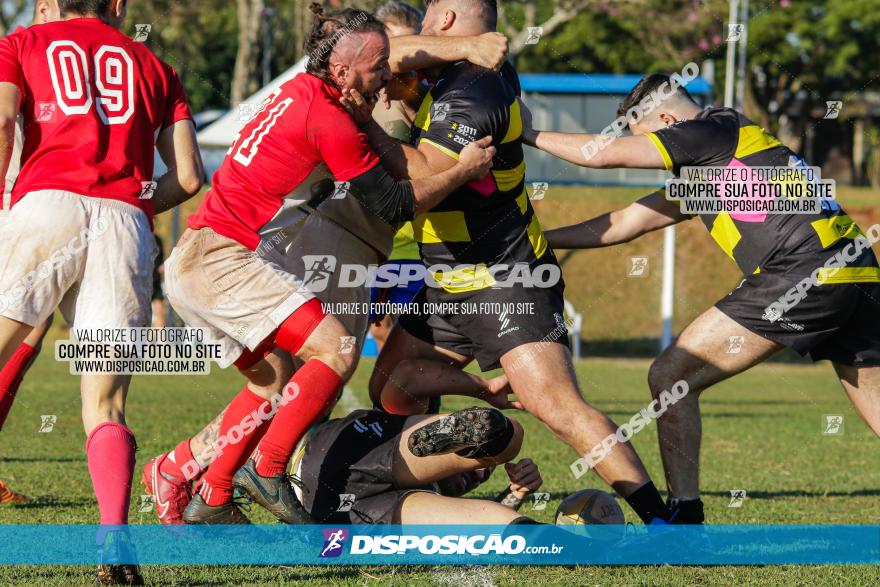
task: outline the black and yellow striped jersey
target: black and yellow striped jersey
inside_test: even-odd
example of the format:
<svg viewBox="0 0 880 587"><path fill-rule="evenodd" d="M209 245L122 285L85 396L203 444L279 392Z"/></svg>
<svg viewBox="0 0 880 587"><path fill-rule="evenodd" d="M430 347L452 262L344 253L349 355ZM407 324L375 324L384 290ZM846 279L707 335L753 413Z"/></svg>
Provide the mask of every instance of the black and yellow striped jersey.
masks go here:
<svg viewBox="0 0 880 587"><path fill-rule="evenodd" d="M858 237L864 235L854 221L844 212L836 201L826 200L818 214L757 214L734 217L727 212L700 215L712 237L746 275L760 272L771 271L800 279L806 277ZM745 165L751 167L806 167L805 162L762 128L735 110L727 108L708 108L692 120L683 121L647 135L654 143L662 155L668 170L678 175L681 168L689 166L722 167ZM880 282L880 270L871 249L866 249L859 257L827 279L826 283L859 283Z"/></svg>
<svg viewBox="0 0 880 587"><path fill-rule="evenodd" d="M499 73L463 61L448 65L439 74L435 84L425 97L412 127L411 142L415 147L425 142L456 159L466 144L490 134L497 151L490 173L480 181L472 182L458 189L432 210L417 215L413 222L415 240L419 243L422 259L428 265L447 265L455 270L434 275L445 291L454 293L484 289L497 282L488 269L494 267L495 277L503 280L508 271L497 271L499 265L512 266L517 263L533 263L544 255L549 249L525 188L525 166L521 136L522 126L518 97L520 93L519 80L513 67L506 63Z"/></svg>

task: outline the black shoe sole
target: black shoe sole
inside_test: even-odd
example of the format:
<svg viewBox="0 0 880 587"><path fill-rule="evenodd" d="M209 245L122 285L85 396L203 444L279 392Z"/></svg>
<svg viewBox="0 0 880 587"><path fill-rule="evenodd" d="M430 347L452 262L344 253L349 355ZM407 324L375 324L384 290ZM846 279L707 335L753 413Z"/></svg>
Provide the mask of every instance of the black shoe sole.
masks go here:
<svg viewBox="0 0 880 587"><path fill-rule="evenodd" d="M471 408L455 412L423 426L412 433L408 440L408 448L413 455L420 457L449 453L474 447L497 438L507 429L506 417L498 410L487 408Z"/></svg>

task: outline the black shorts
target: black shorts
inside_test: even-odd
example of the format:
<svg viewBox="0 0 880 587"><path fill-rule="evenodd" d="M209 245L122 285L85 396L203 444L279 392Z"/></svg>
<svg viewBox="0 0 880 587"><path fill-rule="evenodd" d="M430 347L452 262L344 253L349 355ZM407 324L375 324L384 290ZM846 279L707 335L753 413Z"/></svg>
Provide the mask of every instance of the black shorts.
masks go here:
<svg viewBox="0 0 880 587"><path fill-rule="evenodd" d="M564 281L548 288L508 287L453 294L433 287L424 287L413 301L419 307L444 308L440 313L429 314L424 312L401 315L399 323L408 333L428 343L468 357L474 357L483 371L499 368L501 356L525 343L542 342L555 342L569 346L568 335L564 317Z"/></svg>
<svg viewBox="0 0 880 587"><path fill-rule="evenodd" d="M768 339L793 349L802 355L809 354L813 361L826 360L853 366L880 366L880 283L856 283L813 285L801 296L797 291L798 280L769 273L747 276L737 288L716 304L717 308L740 325Z"/></svg>
<svg viewBox="0 0 880 587"><path fill-rule="evenodd" d="M375 410L356 410L344 418L334 419L320 425L307 442L298 473L304 484L302 503L316 524L391 524L396 510L405 496L416 491L429 490L433 488L399 488L394 483L392 473L394 459L407 416L394 415ZM349 511L338 511L349 507L349 502L342 508L346 495L354 495Z"/></svg>

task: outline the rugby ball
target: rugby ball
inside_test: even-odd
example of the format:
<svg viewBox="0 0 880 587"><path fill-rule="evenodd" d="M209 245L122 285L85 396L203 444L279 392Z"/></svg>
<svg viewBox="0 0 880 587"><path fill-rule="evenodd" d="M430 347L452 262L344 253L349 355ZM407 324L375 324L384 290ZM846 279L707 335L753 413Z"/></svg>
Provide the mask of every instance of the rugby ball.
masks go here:
<svg viewBox="0 0 880 587"><path fill-rule="evenodd" d="M609 540L619 539L625 531L625 518L622 510L616 499L612 494L595 489L586 489L574 493L566 497L560 504L556 512L555 523L561 526L575 526L575 528L565 528L581 534ZM589 526L611 526L610 528L590 530Z"/></svg>

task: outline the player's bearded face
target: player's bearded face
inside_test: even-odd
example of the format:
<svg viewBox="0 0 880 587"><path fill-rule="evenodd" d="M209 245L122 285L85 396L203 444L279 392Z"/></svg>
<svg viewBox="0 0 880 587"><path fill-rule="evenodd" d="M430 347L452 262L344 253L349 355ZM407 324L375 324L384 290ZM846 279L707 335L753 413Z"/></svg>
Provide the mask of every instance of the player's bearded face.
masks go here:
<svg viewBox="0 0 880 587"><path fill-rule="evenodd" d="M342 89L354 89L366 97L374 96L391 80L392 76L388 61L390 54L390 46L387 36L383 34L370 34L368 35L358 35L360 38L357 47L346 47L351 56L350 65L341 83Z"/></svg>

